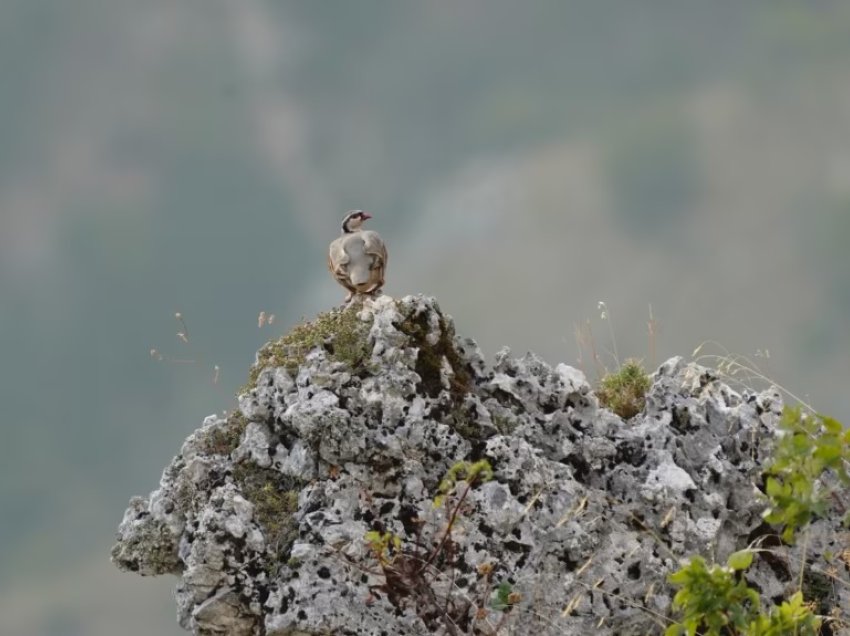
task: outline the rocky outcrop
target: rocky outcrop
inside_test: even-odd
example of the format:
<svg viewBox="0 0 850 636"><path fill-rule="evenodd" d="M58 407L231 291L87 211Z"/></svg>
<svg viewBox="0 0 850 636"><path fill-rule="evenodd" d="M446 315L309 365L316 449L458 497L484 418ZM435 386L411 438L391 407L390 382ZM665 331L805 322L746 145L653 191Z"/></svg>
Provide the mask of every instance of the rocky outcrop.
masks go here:
<svg viewBox="0 0 850 636"><path fill-rule="evenodd" d="M226 635L587 634L651 634L663 631L673 595L665 579L686 556L698 553L720 561L747 545L776 546L775 532L761 522L760 467L769 450L782 404L777 392L736 394L708 370L674 358L657 369L643 412L626 422L600 406L582 372L562 364L553 369L534 355L514 358L504 349L489 368L473 341L455 336L452 322L431 298L379 298L347 310L326 314L261 349L235 414L210 417L188 438L149 498L133 498L121 524L112 559L121 568L145 575L172 574L180 577L176 594L180 624L197 635ZM768 603L793 591L800 548L784 547L786 558L760 552L746 576ZM837 522L817 521L808 533L809 558L835 549ZM846 589L825 586L822 609L850 601ZM473 472L490 466L492 479L470 477Z"/></svg>

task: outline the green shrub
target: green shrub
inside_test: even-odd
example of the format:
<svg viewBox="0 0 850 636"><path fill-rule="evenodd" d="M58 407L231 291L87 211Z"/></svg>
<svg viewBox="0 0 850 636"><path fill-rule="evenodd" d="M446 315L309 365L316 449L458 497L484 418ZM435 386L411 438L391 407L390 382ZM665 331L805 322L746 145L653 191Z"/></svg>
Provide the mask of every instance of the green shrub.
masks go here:
<svg viewBox="0 0 850 636"><path fill-rule="evenodd" d="M760 598L756 591L748 587L744 579L737 579L735 572L748 568L752 561L752 553L739 552L730 556L726 566L714 565L708 566L703 558L698 556L692 557L687 564L669 577L670 583L680 588L674 598L673 607L685 613L681 621L667 629L664 636L695 635L699 629L706 636L719 636L733 629L737 631L745 630L753 614L760 609Z"/></svg>
<svg viewBox="0 0 850 636"><path fill-rule="evenodd" d="M766 468L766 496L769 506L764 514L765 521L774 525L785 525L781 536L785 542L793 542L797 532L815 518L828 513L839 494L835 490L825 486L822 480L829 472L845 489L850 486L850 429L845 429L837 420L821 415L804 415L799 407L785 407L779 426L781 432L772 457ZM844 520L845 524L850 523L850 513L846 513Z"/></svg>
<svg viewBox="0 0 850 636"><path fill-rule="evenodd" d="M669 627L665 632L665 636L696 636L781 636L792 634L799 636L817 636L821 621L804 602L801 592L795 593L789 600L765 614L761 609L760 597L757 591L748 586L741 573L750 567L754 553L744 550L731 554L725 566L715 565L708 566L702 557L695 556L683 567L669 577L669 581L679 589L674 597L673 608L683 613L682 620Z"/></svg>
<svg viewBox="0 0 850 636"><path fill-rule="evenodd" d="M444 633L445 625L451 626L445 633L466 634L472 617L484 621L491 609L502 614L492 633L498 633L512 608L522 600L521 596L507 581L495 586L493 579L495 567L491 562L478 565L477 589L469 597L445 592L446 573L454 570L463 559L457 541L457 525L464 512L464 505L471 491L476 486L493 478L493 469L487 460L474 462L459 461L450 468L440 483L434 502L435 507L445 507L447 517L444 527L432 527L430 532L422 532L425 522L417 519L414 535L400 536L388 531L372 530L364 534L364 542L369 548L370 560L377 564L378 569L368 569L374 574L382 574L385 579L384 589L391 603L408 607L412 601L418 614L434 632Z"/></svg>
<svg viewBox="0 0 850 636"><path fill-rule="evenodd" d="M817 636L823 620L813 612L813 603L804 601L803 589L812 597L810 601L819 602L813 581L828 588L830 584L823 576L809 570L800 573L801 588L780 605L767 612L761 611L759 594L748 586L742 574L752 564L753 552L741 551L731 555L725 566L708 565L698 556L668 578L678 588L672 608L683 613L681 620L667 629L664 635L743 636ZM797 534L817 517L829 514L834 506L846 511L842 496L850 484L850 432L834 419L822 415L804 414L799 407L785 407L779 426L779 435L772 457L766 465L765 497L769 505L763 516L768 523L783 526L782 540L792 544ZM850 513L846 513L844 523L850 523ZM829 607L818 607L822 611L828 611Z"/></svg>

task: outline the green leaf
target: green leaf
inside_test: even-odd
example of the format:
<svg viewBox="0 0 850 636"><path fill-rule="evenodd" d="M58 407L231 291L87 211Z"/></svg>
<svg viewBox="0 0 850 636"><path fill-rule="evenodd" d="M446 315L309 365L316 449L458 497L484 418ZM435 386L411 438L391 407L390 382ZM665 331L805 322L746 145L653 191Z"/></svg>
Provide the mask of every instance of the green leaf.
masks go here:
<svg viewBox="0 0 850 636"><path fill-rule="evenodd" d="M794 543L795 532L795 528L789 524L783 531L781 535L782 540L786 543L790 544Z"/></svg>
<svg viewBox="0 0 850 636"><path fill-rule="evenodd" d="M782 492L782 484L778 480L773 477L768 477L766 483L766 492L769 496L774 497L778 497Z"/></svg>
<svg viewBox="0 0 850 636"><path fill-rule="evenodd" d="M832 444L828 445L822 445L817 448L814 453L814 457L830 463L841 457L843 453L843 449L836 444Z"/></svg>
<svg viewBox="0 0 850 636"><path fill-rule="evenodd" d="M495 591L495 598L492 599L491 603L491 607L502 612L510 606L509 598L513 589L510 583L506 582L501 582Z"/></svg>
<svg viewBox="0 0 850 636"><path fill-rule="evenodd" d="M379 532L375 531L367 531L364 536L364 540L368 543L373 543L380 542L382 536Z"/></svg>
<svg viewBox="0 0 850 636"><path fill-rule="evenodd" d="M668 580L671 584L676 585L683 585L687 583L690 578L690 573L683 569L669 575Z"/></svg>
<svg viewBox="0 0 850 636"><path fill-rule="evenodd" d="M727 561L727 565L734 570L739 571L749 568L753 560L753 552L746 550L741 550L730 555Z"/></svg>
<svg viewBox="0 0 850 636"><path fill-rule="evenodd" d="M768 524L775 525L781 523L782 519L781 513L773 509L767 509L763 514L763 518Z"/></svg>
<svg viewBox="0 0 850 636"><path fill-rule="evenodd" d="M835 435L839 435L845 430L842 424L836 420L827 416L819 415L819 417L825 430L829 433Z"/></svg>
<svg viewBox="0 0 850 636"><path fill-rule="evenodd" d="M761 601L759 594L754 589L746 587L746 594L755 610L759 610Z"/></svg>

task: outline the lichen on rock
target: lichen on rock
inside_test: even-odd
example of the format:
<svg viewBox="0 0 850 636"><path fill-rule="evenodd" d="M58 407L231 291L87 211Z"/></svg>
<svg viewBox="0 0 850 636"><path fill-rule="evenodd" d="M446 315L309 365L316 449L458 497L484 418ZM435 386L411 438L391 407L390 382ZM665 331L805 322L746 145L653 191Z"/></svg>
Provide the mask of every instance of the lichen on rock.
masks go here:
<svg viewBox="0 0 850 636"><path fill-rule="evenodd" d="M666 578L685 556L700 553L720 559L772 533L762 522L757 485L783 403L776 392L736 394L708 370L674 358L654 373L643 411L626 423L601 405L581 372L562 364L553 368L532 354L517 359L504 349L489 368L474 342L455 335L453 322L432 299L418 296L395 300L384 296L318 317L261 349L236 413L208 418L186 441L149 498L133 498L121 524L112 560L121 568L145 575L178 575L177 603L180 625L200 636L499 634L651 634L660 632L673 597ZM788 593L795 579L783 561L760 555L746 575L768 601ZM460 463L483 460L493 469L492 481L455 485L444 506L434 504L443 477ZM809 529L809 556L836 549L837 523L820 519ZM824 592L817 598L823 612L849 600L846 589L828 589L810 577L806 583Z"/></svg>

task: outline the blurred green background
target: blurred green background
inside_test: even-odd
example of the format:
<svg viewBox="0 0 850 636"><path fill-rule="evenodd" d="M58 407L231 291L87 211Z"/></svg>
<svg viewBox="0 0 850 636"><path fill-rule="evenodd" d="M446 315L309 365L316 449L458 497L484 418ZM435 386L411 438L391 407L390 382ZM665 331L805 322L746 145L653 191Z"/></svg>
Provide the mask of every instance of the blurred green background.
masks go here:
<svg viewBox="0 0 850 636"><path fill-rule="evenodd" d="M3 0L0 7L0 395L4 413L0 455L0 634L11 636L177 636L170 579L146 580L116 571L107 560L114 533L130 495L148 493L184 438L210 413L229 408L259 345L300 319L338 303L344 294L325 271L326 248L347 208L369 209L391 252L387 293L432 293L455 318L460 332L477 338L489 358L502 345L577 364L574 326L591 319L600 348L612 348L596 302L608 305L619 353L655 364L710 339L757 361L769 376L845 422L850 410L850 10L847 0L765 1L536 0L317 1L249 0ZM650 303L658 327L653 351L646 342ZM273 326L257 329L259 311L276 314ZM188 325L188 345L178 338L177 310Z"/></svg>

